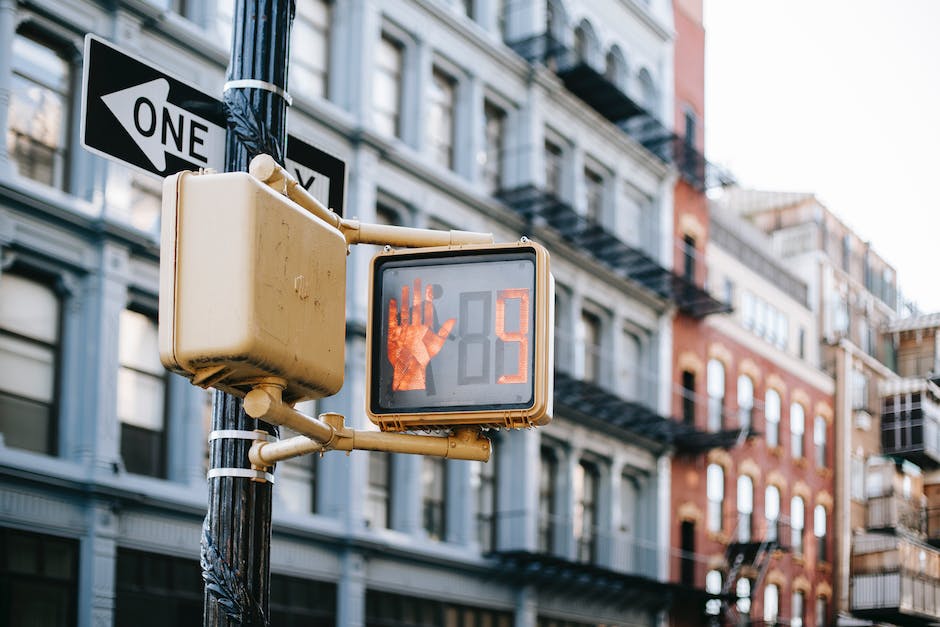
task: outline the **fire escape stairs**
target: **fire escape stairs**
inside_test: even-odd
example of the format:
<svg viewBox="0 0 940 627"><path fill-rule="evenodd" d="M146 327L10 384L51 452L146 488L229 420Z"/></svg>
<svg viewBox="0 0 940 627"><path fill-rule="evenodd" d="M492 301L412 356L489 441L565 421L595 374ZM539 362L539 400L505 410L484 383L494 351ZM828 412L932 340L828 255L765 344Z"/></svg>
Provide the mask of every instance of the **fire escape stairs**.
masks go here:
<svg viewBox="0 0 940 627"><path fill-rule="evenodd" d="M764 539L757 541L735 542L729 543L726 553L726 562L731 564L723 581L720 597L721 601L721 613L730 624L739 624L740 620L738 608L737 583L744 568L749 566L753 573L749 594L752 602L755 590L759 590L770 566L773 552L781 548L777 539ZM734 533L737 537L737 528Z"/></svg>

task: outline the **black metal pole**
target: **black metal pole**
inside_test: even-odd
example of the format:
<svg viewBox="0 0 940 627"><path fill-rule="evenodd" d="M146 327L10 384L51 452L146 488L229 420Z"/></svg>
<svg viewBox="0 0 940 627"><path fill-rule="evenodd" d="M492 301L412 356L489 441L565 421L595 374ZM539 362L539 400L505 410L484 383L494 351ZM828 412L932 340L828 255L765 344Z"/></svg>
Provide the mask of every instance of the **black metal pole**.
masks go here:
<svg viewBox="0 0 940 627"><path fill-rule="evenodd" d="M209 504L202 535L201 562L204 582L204 627L268 627L272 483L250 477L248 455L251 440L239 437L259 428L276 434L275 427L246 416L238 398L217 391L214 398L212 429L214 436L209 445ZM232 49L224 98L228 125L225 165L225 171L246 171L251 158L262 153L272 154L282 164L286 149L287 77L291 26L295 10L294 0L235 0Z"/></svg>

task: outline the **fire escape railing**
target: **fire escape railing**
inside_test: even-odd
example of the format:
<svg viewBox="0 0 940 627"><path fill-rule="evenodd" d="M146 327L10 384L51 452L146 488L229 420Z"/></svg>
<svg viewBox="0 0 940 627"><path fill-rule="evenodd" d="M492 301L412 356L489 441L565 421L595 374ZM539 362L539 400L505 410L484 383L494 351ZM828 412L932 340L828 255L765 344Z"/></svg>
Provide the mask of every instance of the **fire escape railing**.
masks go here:
<svg viewBox="0 0 940 627"><path fill-rule="evenodd" d="M664 125L653 113L630 97L610 78L579 57L577 52L549 33L543 33L511 43L510 47L530 63L541 63L555 72L568 90L637 141L662 162L675 165L683 179L695 188L701 191L712 185L725 185L733 181L727 174L709 164L702 153L695 148L694 144L679 136Z"/></svg>
<svg viewBox="0 0 940 627"><path fill-rule="evenodd" d="M577 212L569 205L551 194L529 185L500 192L499 198L528 222L544 224L554 229L566 241L574 247L588 253L622 277L635 282L665 300L674 302L682 312L699 319L714 313L726 313L731 311L730 304L719 301L689 279L664 268L647 254L624 243L598 223Z"/></svg>
<svg viewBox="0 0 940 627"><path fill-rule="evenodd" d="M598 422L631 440L638 436L660 444L664 447L671 446L684 453L697 453L717 447L729 448L737 444L739 430L727 430L716 432L703 432L690 425L663 416L642 404L626 400L592 383L575 378L556 370L554 382L554 399L556 408L561 409L565 414L584 421Z"/></svg>

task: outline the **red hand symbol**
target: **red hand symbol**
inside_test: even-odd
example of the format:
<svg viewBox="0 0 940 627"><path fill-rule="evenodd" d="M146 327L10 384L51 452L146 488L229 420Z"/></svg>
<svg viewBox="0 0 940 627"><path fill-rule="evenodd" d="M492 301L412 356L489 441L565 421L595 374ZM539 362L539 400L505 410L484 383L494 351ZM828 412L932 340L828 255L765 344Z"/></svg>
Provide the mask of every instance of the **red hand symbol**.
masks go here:
<svg viewBox="0 0 940 627"><path fill-rule="evenodd" d="M398 304L394 298L390 300L388 320L387 349L388 358L393 367L393 391L424 390L426 385L426 368L430 360L440 351L456 320L452 318L446 321L436 333L431 330L433 319L432 286L426 286L424 304L421 308L421 279L415 279L409 320L409 286L402 286L400 323L398 312Z"/></svg>

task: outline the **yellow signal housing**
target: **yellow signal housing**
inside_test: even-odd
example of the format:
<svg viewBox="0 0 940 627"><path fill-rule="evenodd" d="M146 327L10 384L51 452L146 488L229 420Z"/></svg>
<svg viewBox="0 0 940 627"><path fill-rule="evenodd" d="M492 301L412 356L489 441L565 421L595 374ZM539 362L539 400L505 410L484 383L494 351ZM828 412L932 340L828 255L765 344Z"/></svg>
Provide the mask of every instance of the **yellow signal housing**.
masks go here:
<svg viewBox="0 0 940 627"><path fill-rule="evenodd" d="M160 278L159 340L161 360L164 366L189 378L196 385L215 387L242 397L262 378L276 377L287 381L283 396L285 403L334 395L343 385L345 340L346 238L334 227L247 173L199 174L184 172L166 178L163 190Z"/></svg>

